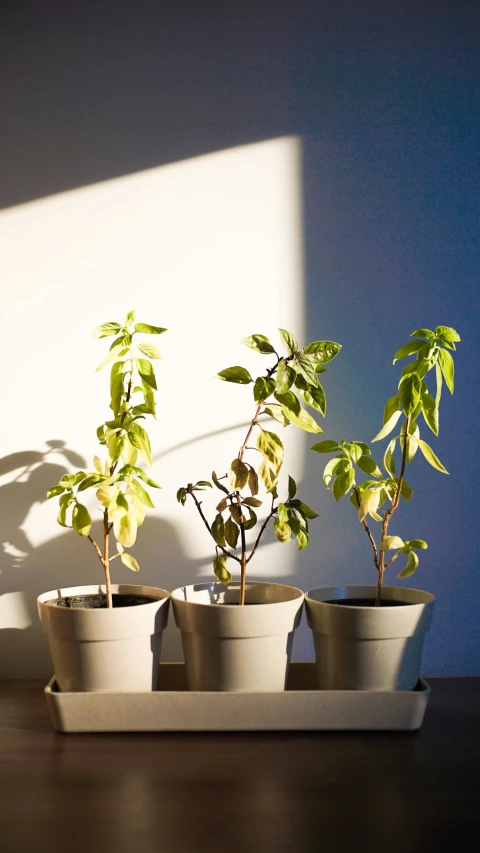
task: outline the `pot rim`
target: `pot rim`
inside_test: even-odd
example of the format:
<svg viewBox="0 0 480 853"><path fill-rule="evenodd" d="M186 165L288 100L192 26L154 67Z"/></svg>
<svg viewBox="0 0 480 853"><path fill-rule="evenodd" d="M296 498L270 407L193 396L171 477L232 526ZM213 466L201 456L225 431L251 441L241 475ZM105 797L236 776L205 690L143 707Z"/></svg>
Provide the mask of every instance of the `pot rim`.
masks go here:
<svg viewBox="0 0 480 853"><path fill-rule="evenodd" d="M235 581L229 584L223 584L219 582L210 582L189 584L174 589L170 594L172 601L177 601L199 608L220 606L224 609L237 611L239 606L237 602L230 604L205 601L194 601L186 599L183 591L187 589L196 587L199 592L214 587L219 587L221 592L234 589L240 589L240 582ZM286 600L271 602L262 602L256 603L255 607L276 607L290 603L299 599L305 599L305 594L300 588L292 586L288 584L280 584L276 582L260 581L252 581L246 583L246 591L250 587L280 587L294 590L297 594Z"/></svg>
<svg viewBox="0 0 480 853"><path fill-rule="evenodd" d="M54 608L57 612L57 606L54 602L63 597L100 594L106 592L105 584L91 584L59 588L42 593L37 598L37 603L43 607ZM111 590L113 594L126 595L142 595L153 598L154 600L137 606L143 608L157 606L159 601L170 597L170 593L165 589L148 585L119 583L120 584L111 584ZM104 613L110 611L103 609L98 609L78 606L70 608L61 608L62 612L73 612ZM114 608L118 614L120 609Z"/></svg>
<svg viewBox="0 0 480 853"><path fill-rule="evenodd" d="M329 608L336 608L338 601L361 597L375 597L376 591L376 585L347 585L342 586L313 588L305 593L305 600ZM404 592L409 593L418 593L424 599L420 601L400 601L396 604L391 606L387 609L395 612L397 608L421 606L431 604L436 600L434 595L427 591L409 587L383 586L382 593L387 593L394 597ZM374 605L348 605L348 611L370 611L378 610ZM328 601L313 597L312 593L320 593L328 595L330 599L337 599ZM334 595L339 592L344 594ZM384 608L383 613L388 612Z"/></svg>

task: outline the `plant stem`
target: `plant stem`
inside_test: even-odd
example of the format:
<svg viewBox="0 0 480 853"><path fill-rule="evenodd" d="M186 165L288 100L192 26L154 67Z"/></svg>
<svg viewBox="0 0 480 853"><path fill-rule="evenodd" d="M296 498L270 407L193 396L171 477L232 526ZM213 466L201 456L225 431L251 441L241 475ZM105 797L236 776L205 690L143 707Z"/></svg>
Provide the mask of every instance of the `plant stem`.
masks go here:
<svg viewBox="0 0 480 853"><path fill-rule="evenodd" d="M405 426L404 444L402 454L401 466L397 488L392 499L390 508L385 513L382 524L381 542L387 537L390 520L393 513L397 508L399 503L402 489L405 469L409 437L410 439L409 430L412 416L408 414ZM385 552L380 549L378 561L378 570L376 594L375 605L377 608L381 603L382 587L385 568Z"/></svg>
<svg viewBox="0 0 480 853"><path fill-rule="evenodd" d="M107 508L104 512L104 561L105 579L106 587L107 607L112 609L113 605L111 587L110 571L109 566L109 521Z"/></svg>
<svg viewBox="0 0 480 853"><path fill-rule="evenodd" d="M210 535L212 535L210 526L204 514L202 509L201 504L196 497L193 491L189 490L189 494L190 494L194 501L198 511ZM228 557L230 557L240 563L241 561L239 557L231 553L224 547L216 543L217 547Z"/></svg>

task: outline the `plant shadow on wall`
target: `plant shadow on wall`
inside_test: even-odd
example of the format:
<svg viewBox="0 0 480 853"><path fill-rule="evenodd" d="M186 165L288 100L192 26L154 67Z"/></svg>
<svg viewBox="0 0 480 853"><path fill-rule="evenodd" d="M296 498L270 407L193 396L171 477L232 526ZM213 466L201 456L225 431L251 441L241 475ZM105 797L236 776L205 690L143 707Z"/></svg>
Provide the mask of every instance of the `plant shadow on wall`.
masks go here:
<svg viewBox="0 0 480 853"><path fill-rule="evenodd" d="M85 466L85 460L60 440L46 441L47 451L27 450L14 453L0 459L0 477L14 476L0 487L0 671L3 677L49 677L51 673L47 642L42 633L37 613L36 597L46 590L63 588L67 585L103 583L100 568L90 554L90 543L78 540L73 542L68 532L35 546L25 529L30 512L47 500L47 490L68 471L66 465ZM158 518L149 518L145 521L136 552L142 565L141 583L158 587L160 580L169 588L176 583L180 572L193 581L204 561L186 558L172 524ZM118 564L115 574L117 582L131 582L131 572ZM170 637L165 646L167 655L169 642L175 646L175 638Z"/></svg>

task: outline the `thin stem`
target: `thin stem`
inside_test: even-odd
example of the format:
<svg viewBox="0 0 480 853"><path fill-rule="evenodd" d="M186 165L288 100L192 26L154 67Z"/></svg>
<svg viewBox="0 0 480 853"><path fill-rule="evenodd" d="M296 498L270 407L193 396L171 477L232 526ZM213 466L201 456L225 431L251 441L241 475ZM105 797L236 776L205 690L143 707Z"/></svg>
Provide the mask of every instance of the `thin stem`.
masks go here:
<svg viewBox="0 0 480 853"><path fill-rule="evenodd" d="M397 488L392 499L390 508L385 513L382 524L381 542L387 537L390 520L393 513L397 508L399 504L403 483L409 439L410 438L409 431L412 416L408 414L405 426L404 444L402 454L401 466L400 471ZM378 565L378 572L375 605L380 607L384 572L386 567L385 562L385 552L380 550Z"/></svg>
<svg viewBox="0 0 480 853"><path fill-rule="evenodd" d="M110 571L109 566L109 521L107 508L104 512L104 561L105 579L106 587L107 607L112 609L113 605L111 587Z"/></svg>
<svg viewBox="0 0 480 853"><path fill-rule="evenodd" d="M193 499L200 515L210 535L212 535L211 528L204 514L200 503L193 492L194 491L189 491L189 493ZM230 557L236 561L240 563L241 561L239 557L235 555L230 552L225 548L221 546L216 543L218 548L228 557Z"/></svg>
<svg viewBox="0 0 480 853"><path fill-rule="evenodd" d="M272 496L272 508L270 514L266 518L263 523L256 540L254 545L247 560L247 564L251 560L260 542L262 536L270 520L277 510L274 506L274 499Z"/></svg>
<svg viewBox="0 0 480 853"><path fill-rule="evenodd" d="M236 494L239 517L241 540L241 558L240 562L241 566L241 576L240 597L239 604L244 606L245 602L246 580L246 575L247 555L244 518L242 508L241 496L238 490Z"/></svg>

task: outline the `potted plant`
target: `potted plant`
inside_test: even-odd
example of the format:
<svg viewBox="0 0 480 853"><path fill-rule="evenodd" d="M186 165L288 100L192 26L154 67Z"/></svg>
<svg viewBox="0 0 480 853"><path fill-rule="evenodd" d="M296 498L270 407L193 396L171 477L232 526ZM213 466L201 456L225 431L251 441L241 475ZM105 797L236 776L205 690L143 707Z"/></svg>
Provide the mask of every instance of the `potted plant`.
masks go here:
<svg viewBox="0 0 480 853"><path fill-rule="evenodd" d="M193 502L215 546L213 569L218 582L192 585L175 590L171 595L177 624L181 630L188 686L194 690L252 691L275 691L284 689L287 675L294 630L300 620L304 594L295 587L272 583L247 583L247 568L256 553L263 535L271 520L278 540L285 543L295 536L300 551L308 545L308 522L318 515L296 496L296 482L289 476L287 497L283 502L278 499L277 485L284 458L284 446L278 434L265 427L265 416L278 422L284 427L293 424L308 432L321 433L320 427L300 401L324 415L326 410L325 393L317 377L340 350L340 345L326 341L314 342L302 349L293 335L279 329L287 355L279 355L266 335L254 334L241 342L263 356L271 356L271 362L265 372L254 380L246 368L239 366L230 367L217 374L221 380L242 385L253 385L254 413L239 451L222 477L212 473L212 482L221 494L213 522L208 521L198 493L212 487L211 481L201 480L178 489L177 500L184 505L188 499ZM256 511L264 502L258 495L261 487L270 502L265 519L258 521ZM240 583L233 583L229 567L233 562L240 567ZM253 537L250 546L247 542L247 531L259 531Z"/></svg>
<svg viewBox="0 0 480 853"><path fill-rule="evenodd" d="M383 457L383 470L374 462L368 445L359 441L322 441L312 446L315 452L336 454L325 466L323 479L337 501L348 494L369 541L377 576L376 586L358 586L310 590L306 596L307 619L314 633L318 686L327 689L377 689L409 690L415 688L419 675L424 636L430 625L435 596L425 591L384 585L384 572L398 557L405 556L407 561L398 575L398 579L406 579L414 573L419 563L418 552L428 547L423 539L405 539L391 532L390 524L402 500L409 501L413 492L405 478L407 468L419 451L426 461L441 473L448 473L432 449L420 436L419 417L436 436L439 430L439 408L443 379L452 395L454 390L454 364L451 352L460 338L453 328L438 325L435 330L419 329L413 332L412 339L395 353L393 363L410 356L416 357L403 368L396 393L387 401L384 411L384 425L372 442L386 438L400 423L400 430L389 441ZM427 378L431 371L436 378L436 394L430 393ZM357 469L369 477L362 482L357 482ZM378 537L371 528L371 520L380 524ZM398 470L395 461L395 451L400 455Z"/></svg>
<svg viewBox="0 0 480 853"><path fill-rule="evenodd" d="M130 311L123 323L107 322L94 331L95 338L114 337L108 354L99 366L98 371L111 364L110 389L112 417L98 428L97 436L105 458L94 457L94 470L64 475L47 493L48 498L59 497L58 523L73 530L89 542L102 567L105 585L76 587L50 591L39 596L38 605L42 625L48 636L57 685L61 691L81 691L152 690L156 685L162 633L168 617L169 593L164 590L141 585L111 584L111 563L117 558L132 571L140 569L136 559L125 550L133 546L147 507L154 507L146 486L160 488L146 473L140 462L151 464L150 440L141 422L148 416L155 416L155 391L157 387L152 361L161 355L152 343L138 342L138 335L157 335L167 330L148 324L135 322L135 313ZM82 497L91 489L95 489L102 517L101 538L98 543L92 535L92 520ZM111 539L117 544L115 554L111 553Z"/></svg>

